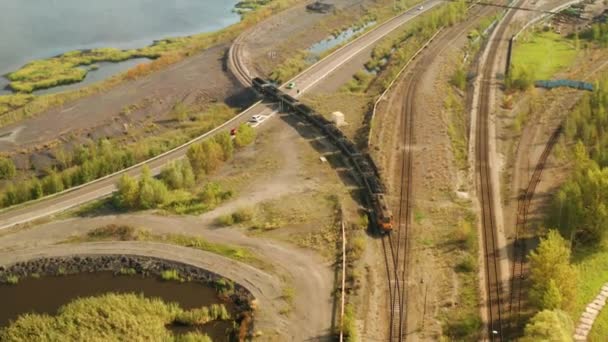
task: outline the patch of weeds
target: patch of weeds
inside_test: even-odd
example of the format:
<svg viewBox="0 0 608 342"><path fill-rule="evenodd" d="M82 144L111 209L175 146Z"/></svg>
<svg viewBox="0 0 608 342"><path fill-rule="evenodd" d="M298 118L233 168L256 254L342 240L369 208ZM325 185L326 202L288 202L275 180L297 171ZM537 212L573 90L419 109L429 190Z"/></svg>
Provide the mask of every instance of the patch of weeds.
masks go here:
<svg viewBox="0 0 608 342"><path fill-rule="evenodd" d="M473 272L476 268L476 262L474 257L469 254L465 254L461 259L459 263L457 264L455 268L456 272L466 273Z"/></svg>
<svg viewBox="0 0 608 342"><path fill-rule="evenodd" d="M234 293L234 282L228 279L222 278L220 278L214 282L214 286L215 286L217 292L221 295L225 296L229 296Z"/></svg>
<svg viewBox="0 0 608 342"><path fill-rule="evenodd" d="M6 283L11 285L15 285L19 283L19 277L15 275L11 274L10 274L6 276Z"/></svg>
<svg viewBox="0 0 608 342"><path fill-rule="evenodd" d="M118 274L123 275L133 276L133 275L137 274L137 271L133 268L121 268L118 273Z"/></svg>
<svg viewBox="0 0 608 342"><path fill-rule="evenodd" d="M424 213L418 210L415 210L414 213L414 220L417 224L421 224L421 223L425 218L425 217Z"/></svg>
<svg viewBox="0 0 608 342"><path fill-rule="evenodd" d="M178 271L174 269L170 269L168 270L162 271L160 275L162 280L168 281L172 281L185 282L184 278L180 275Z"/></svg>

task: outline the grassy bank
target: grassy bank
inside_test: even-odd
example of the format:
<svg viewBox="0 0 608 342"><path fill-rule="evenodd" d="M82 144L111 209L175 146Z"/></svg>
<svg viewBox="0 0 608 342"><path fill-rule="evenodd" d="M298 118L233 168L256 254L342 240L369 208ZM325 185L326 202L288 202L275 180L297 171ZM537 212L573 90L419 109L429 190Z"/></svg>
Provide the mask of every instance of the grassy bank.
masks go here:
<svg viewBox="0 0 608 342"><path fill-rule="evenodd" d="M209 337L195 329L183 335L177 335L168 328L173 325L196 327L212 321L229 320L230 316L223 305L216 305L189 310L184 310L175 303L167 303L159 299L148 299L141 295L129 294L117 294L109 293L101 296L77 299L61 307L56 316L32 313L22 315L8 326L0 329L0 341L27 341L36 340L40 341L53 340L61 341L74 340L92 340L167 341L212 341Z"/></svg>
<svg viewBox="0 0 608 342"><path fill-rule="evenodd" d="M135 228L131 226L109 224L109 225L90 230L87 234L79 236L74 236L64 242L67 243L75 243L101 241L146 241L166 243L200 250L216 254L241 262L247 263L263 269L268 269L272 266L264 262L249 249L218 243L212 243L201 237L190 236L182 234L154 234L147 230Z"/></svg>
<svg viewBox="0 0 608 342"><path fill-rule="evenodd" d="M241 21L217 32L196 34L191 36L171 38L160 40L149 46L138 49L122 50L107 48L79 51L72 51L56 57L31 62L20 69L8 75L12 88L25 93L31 92L36 89L41 89L63 84L78 82L84 78L87 72L80 67L104 61L116 62L138 57L155 58L153 62L141 64L126 72L94 85L75 91L64 93L40 96L26 97L20 94L4 95L0 96L0 127L23 119L41 112L54 106L102 91L107 90L121 82L143 76L177 62L212 46L230 41L243 31L270 16L293 5L297 0L275 0L267 1L245 0L244 3L256 3L254 10L243 13Z"/></svg>

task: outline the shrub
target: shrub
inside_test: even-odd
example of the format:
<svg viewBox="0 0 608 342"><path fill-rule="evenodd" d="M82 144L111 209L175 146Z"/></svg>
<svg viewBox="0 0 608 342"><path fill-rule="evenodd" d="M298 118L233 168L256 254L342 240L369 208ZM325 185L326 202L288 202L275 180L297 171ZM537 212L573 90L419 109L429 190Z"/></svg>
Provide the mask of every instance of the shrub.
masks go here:
<svg viewBox="0 0 608 342"><path fill-rule="evenodd" d="M246 146L250 144L254 141L255 137L255 130L251 127L248 125L244 124L239 126L236 136L234 140L236 147L242 147Z"/></svg>
<svg viewBox="0 0 608 342"><path fill-rule="evenodd" d="M16 173L16 168L13 161L11 159L3 157L0 157L0 179L10 179L14 177Z"/></svg>
<svg viewBox="0 0 608 342"><path fill-rule="evenodd" d="M227 132L222 132L215 136L214 140L219 144L221 148L223 153L222 158L223 161L226 161L232 158L233 156L234 147L232 139L229 133Z"/></svg>
<svg viewBox="0 0 608 342"><path fill-rule="evenodd" d="M122 241L128 241L137 240L139 233L137 229L131 226L123 225L110 224L105 226L93 229L87 233L87 237L94 240L101 240L116 239Z"/></svg>
<svg viewBox="0 0 608 342"><path fill-rule="evenodd" d="M222 226L230 226L234 224L235 223L233 217L233 215L227 214L225 215L220 215L217 219L217 223Z"/></svg>
<svg viewBox="0 0 608 342"><path fill-rule="evenodd" d="M466 273L472 272L475 270L476 264L475 258L469 254L466 254L460 261L456 266L455 269L457 272L461 272Z"/></svg>
<svg viewBox="0 0 608 342"><path fill-rule="evenodd" d="M18 284L19 280L19 277L11 274L6 276L6 283L11 284L9 285L14 285Z"/></svg>
<svg viewBox="0 0 608 342"><path fill-rule="evenodd" d="M241 223L248 222L252 220L254 214L252 209L250 208L238 208L232 215L233 219L235 223Z"/></svg>

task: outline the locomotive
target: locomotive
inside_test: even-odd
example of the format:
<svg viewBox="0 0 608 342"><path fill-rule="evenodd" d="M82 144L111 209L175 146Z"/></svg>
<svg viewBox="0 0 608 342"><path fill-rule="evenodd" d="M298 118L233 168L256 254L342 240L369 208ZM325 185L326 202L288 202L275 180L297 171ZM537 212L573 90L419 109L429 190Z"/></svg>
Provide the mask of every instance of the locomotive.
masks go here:
<svg viewBox="0 0 608 342"><path fill-rule="evenodd" d="M283 92L272 83L257 77L252 80L254 90L272 101L279 101L283 107L295 113L327 135L330 139L348 158L354 166L357 175L362 181L365 188L366 198L370 205L372 210L371 218L373 223L383 232L388 233L392 231L394 223L392 213L389 207L385 196L386 190L379 176L378 170L374 162L368 155L361 152L357 149L355 144L347 138L335 124L313 110L290 95Z"/></svg>

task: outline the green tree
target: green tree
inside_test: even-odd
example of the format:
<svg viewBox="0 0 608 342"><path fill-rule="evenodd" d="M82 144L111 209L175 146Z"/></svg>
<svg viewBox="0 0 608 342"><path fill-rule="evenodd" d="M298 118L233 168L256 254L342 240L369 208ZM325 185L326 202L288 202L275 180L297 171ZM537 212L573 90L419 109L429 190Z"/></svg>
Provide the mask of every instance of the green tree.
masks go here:
<svg viewBox="0 0 608 342"><path fill-rule="evenodd" d="M555 342L568 342L572 341L572 336L574 332L574 327L572 321L565 312L558 310L553 311L547 310L543 310L535 315L525 327L524 337L519 341L526 342L548 341Z"/></svg>
<svg viewBox="0 0 608 342"><path fill-rule="evenodd" d="M232 158L234 149L234 147L231 136L228 132L222 132L215 136L214 140L219 144L221 148L223 153L222 158L223 161L226 161Z"/></svg>
<svg viewBox="0 0 608 342"><path fill-rule="evenodd" d="M16 173L16 168L12 160L8 158L2 157L0 157L0 179L10 179L14 177Z"/></svg>
<svg viewBox="0 0 608 342"><path fill-rule="evenodd" d="M552 310L561 308L563 299L559 289L554 279L550 279L546 290L543 295L541 299L541 307L545 309Z"/></svg>
<svg viewBox="0 0 608 342"><path fill-rule="evenodd" d="M116 203L119 207L129 209L133 209L138 207L139 197L139 187L137 181L132 177L126 174L123 174L120 179L118 183L118 190L115 199L116 199Z"/></svg>
<svg viewBox="0 0 608 342"><path fill-rule="evenodd" d="M220 166L222 162L223 153L222 148L216 141L212 140L207 140L201 143L203 148L205 156L203 163L203 169L206 174L209 174Z"/></svg>
<svg viewBox="0 0 608 342"><path fill-rule="evenodd" d="M138 196L137 207L141 209L150 209L155 208L167 202L168 198L168 191L164 183L153 178L148 166L144 165L141 176L138 183L139 192Z"/></svg>
<svg viewBox="0 0 608 342"><path fill-rule="evenodd" d="M532 283L532 288L530 292L530 297L532 302L541 309L548 309L544 305L554 306L558 300L562 309L572 306L575 297L576 289L577 274L576 270L570 263L570 250L566 242L556 230L550 230L546 238L542 239L537 249L530 253L530 279ZM563 300L559 301L560 296Z"/></svg>
<svg viewBox="0 0 608 342"><path fill-rule="evenodd" d="M41 198L44 194L42 185L38 178L33 178L28 182L30 185L30 198L32 199L36 199Z"/></svg>
<svg viewBox="0 0 608 342"><path fill-rule="evenodd" d="M44 193L48 194L52 194L60 192L64 190L64 186L62 178L55 171L51 171L43 180L42 185Z"/></svg>
<svg viewBox="0 0 608 342"><path fill-rule="evenodd" d="M203 167L205 156L205 152L203 149L201 144L192 144L188 149L187 153L187 157L189 161L193 171L199 179L204 173L204 167Z"/></svg>
<svg viewBox="0 0 608 342"><path fill-rule="evenodd" d="M16 189L14 185L10 184L6 189L4 192L3 202L3 206L7 207L18 203L18 201Z"/></svg>
<svg viewBox="0 0 608 342"><path fill-rule="evenodd" d="M234 140L236 147L242 147L246 146L250 144L254 141L255 137L255 130L250 126L245 124L241 124L243 125L240 125L237 131L236 136Z"/></svg>
<svg viewBox="0 0 608 342"><path fill-rule="evenodd" d="M179 189L183 187L183 175L177 162L172 162L163 168L160 174L160 179L171 189Z"/></svg>

